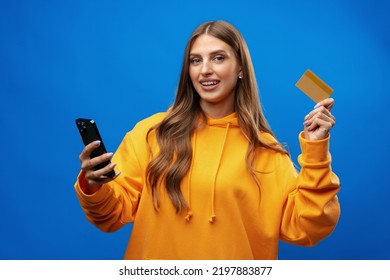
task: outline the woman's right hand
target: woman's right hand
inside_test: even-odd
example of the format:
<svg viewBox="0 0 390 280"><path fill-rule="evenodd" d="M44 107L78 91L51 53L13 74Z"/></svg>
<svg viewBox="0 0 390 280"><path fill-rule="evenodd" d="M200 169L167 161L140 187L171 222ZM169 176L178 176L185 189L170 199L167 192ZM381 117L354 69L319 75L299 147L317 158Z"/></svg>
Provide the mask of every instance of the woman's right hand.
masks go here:
<svg viewBox="0 0 390 280"><path fill-rule="evenodd" d="M85 147L79 156L79 159L81 163L81 168L84 174L86 180L88 184L86 187L86 191L89 195L95 192L100 188L102 184L109 182L117 177L121 173L117 172L113 178L111 178L104 175L115 169L116 163L111 163L103 168L98 170L94 170L94 167L101 163L111 159L114 153L106 153L100 156L91 159L90 156L94 149L100 146L100 141L95 141L85 146Z"/></svg>

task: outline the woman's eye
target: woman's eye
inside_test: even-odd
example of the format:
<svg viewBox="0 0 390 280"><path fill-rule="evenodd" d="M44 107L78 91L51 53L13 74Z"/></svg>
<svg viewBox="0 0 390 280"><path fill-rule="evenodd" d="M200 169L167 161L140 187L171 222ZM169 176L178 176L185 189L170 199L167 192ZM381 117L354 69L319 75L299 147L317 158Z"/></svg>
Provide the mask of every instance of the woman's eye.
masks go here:
<svg viewBox="0 0 390 280"><path fill-rule="evenodd" d="M217 62L223 62L224 60L224 56L220 55L219 55L215 57L214 56L214 61Z"/></svg>
<svg viewBox="0 0 390 280"><path fill-rule="evenodd" d="M201 59L197 58L191 58L190 61L191 64L199 64L201 61Z"/></svg>

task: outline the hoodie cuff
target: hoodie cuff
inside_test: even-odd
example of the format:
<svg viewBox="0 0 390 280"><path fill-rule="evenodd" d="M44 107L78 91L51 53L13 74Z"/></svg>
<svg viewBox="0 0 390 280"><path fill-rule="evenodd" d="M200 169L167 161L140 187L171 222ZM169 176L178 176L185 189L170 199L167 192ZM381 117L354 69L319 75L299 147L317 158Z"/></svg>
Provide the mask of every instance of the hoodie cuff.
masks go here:
<svg viewBox="0 0 390 280"><path fill-rule="evenodd" d="M301 160L305 163L319 163L326 162L330 161L329 144L330 136L329 134L327 138L320 140L308 140L303 137L304 132L299 133L299 140L302 153L300 156L300 160Z"/></svg>
<svg viewBox="0 0 390 280"><path fill-rule="evenodd" d="M100 188L99 190L92 194L86 194L85 191L88 184L83 171L81 171L78 176L76 181L75 188L76 192L80 199L81 199L86 202L93 203L97 203L102 201L108 196L111 191L111 189L107 187L107 186L103 184Z"/></svg>

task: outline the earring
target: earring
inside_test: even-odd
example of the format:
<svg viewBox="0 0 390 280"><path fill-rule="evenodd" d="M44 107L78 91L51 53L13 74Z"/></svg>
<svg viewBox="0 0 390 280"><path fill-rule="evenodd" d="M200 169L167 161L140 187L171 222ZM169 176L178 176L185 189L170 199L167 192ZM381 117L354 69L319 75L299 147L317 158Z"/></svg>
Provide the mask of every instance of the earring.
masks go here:
<svg viewBox="0 0 390 280"><path fill-rule="evenodd" d="M238 78L241 79L244 77L241 75L239 75Z"/></svg>

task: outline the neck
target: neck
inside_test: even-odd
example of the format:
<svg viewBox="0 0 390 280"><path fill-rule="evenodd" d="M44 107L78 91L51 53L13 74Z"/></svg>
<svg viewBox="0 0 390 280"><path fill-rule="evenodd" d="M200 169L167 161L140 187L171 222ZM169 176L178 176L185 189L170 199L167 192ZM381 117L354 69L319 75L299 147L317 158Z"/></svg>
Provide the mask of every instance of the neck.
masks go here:
<svg viewBox="0 0 390 280"><path fill-rule="evenodd" d="M233 113L234 112L234 108L233 104L230 106L226 106L226 104L223 106L218 106L218 104L212 104L200 101L200 105L205 114L209 117L216 119L222 118Z"/></svg>

